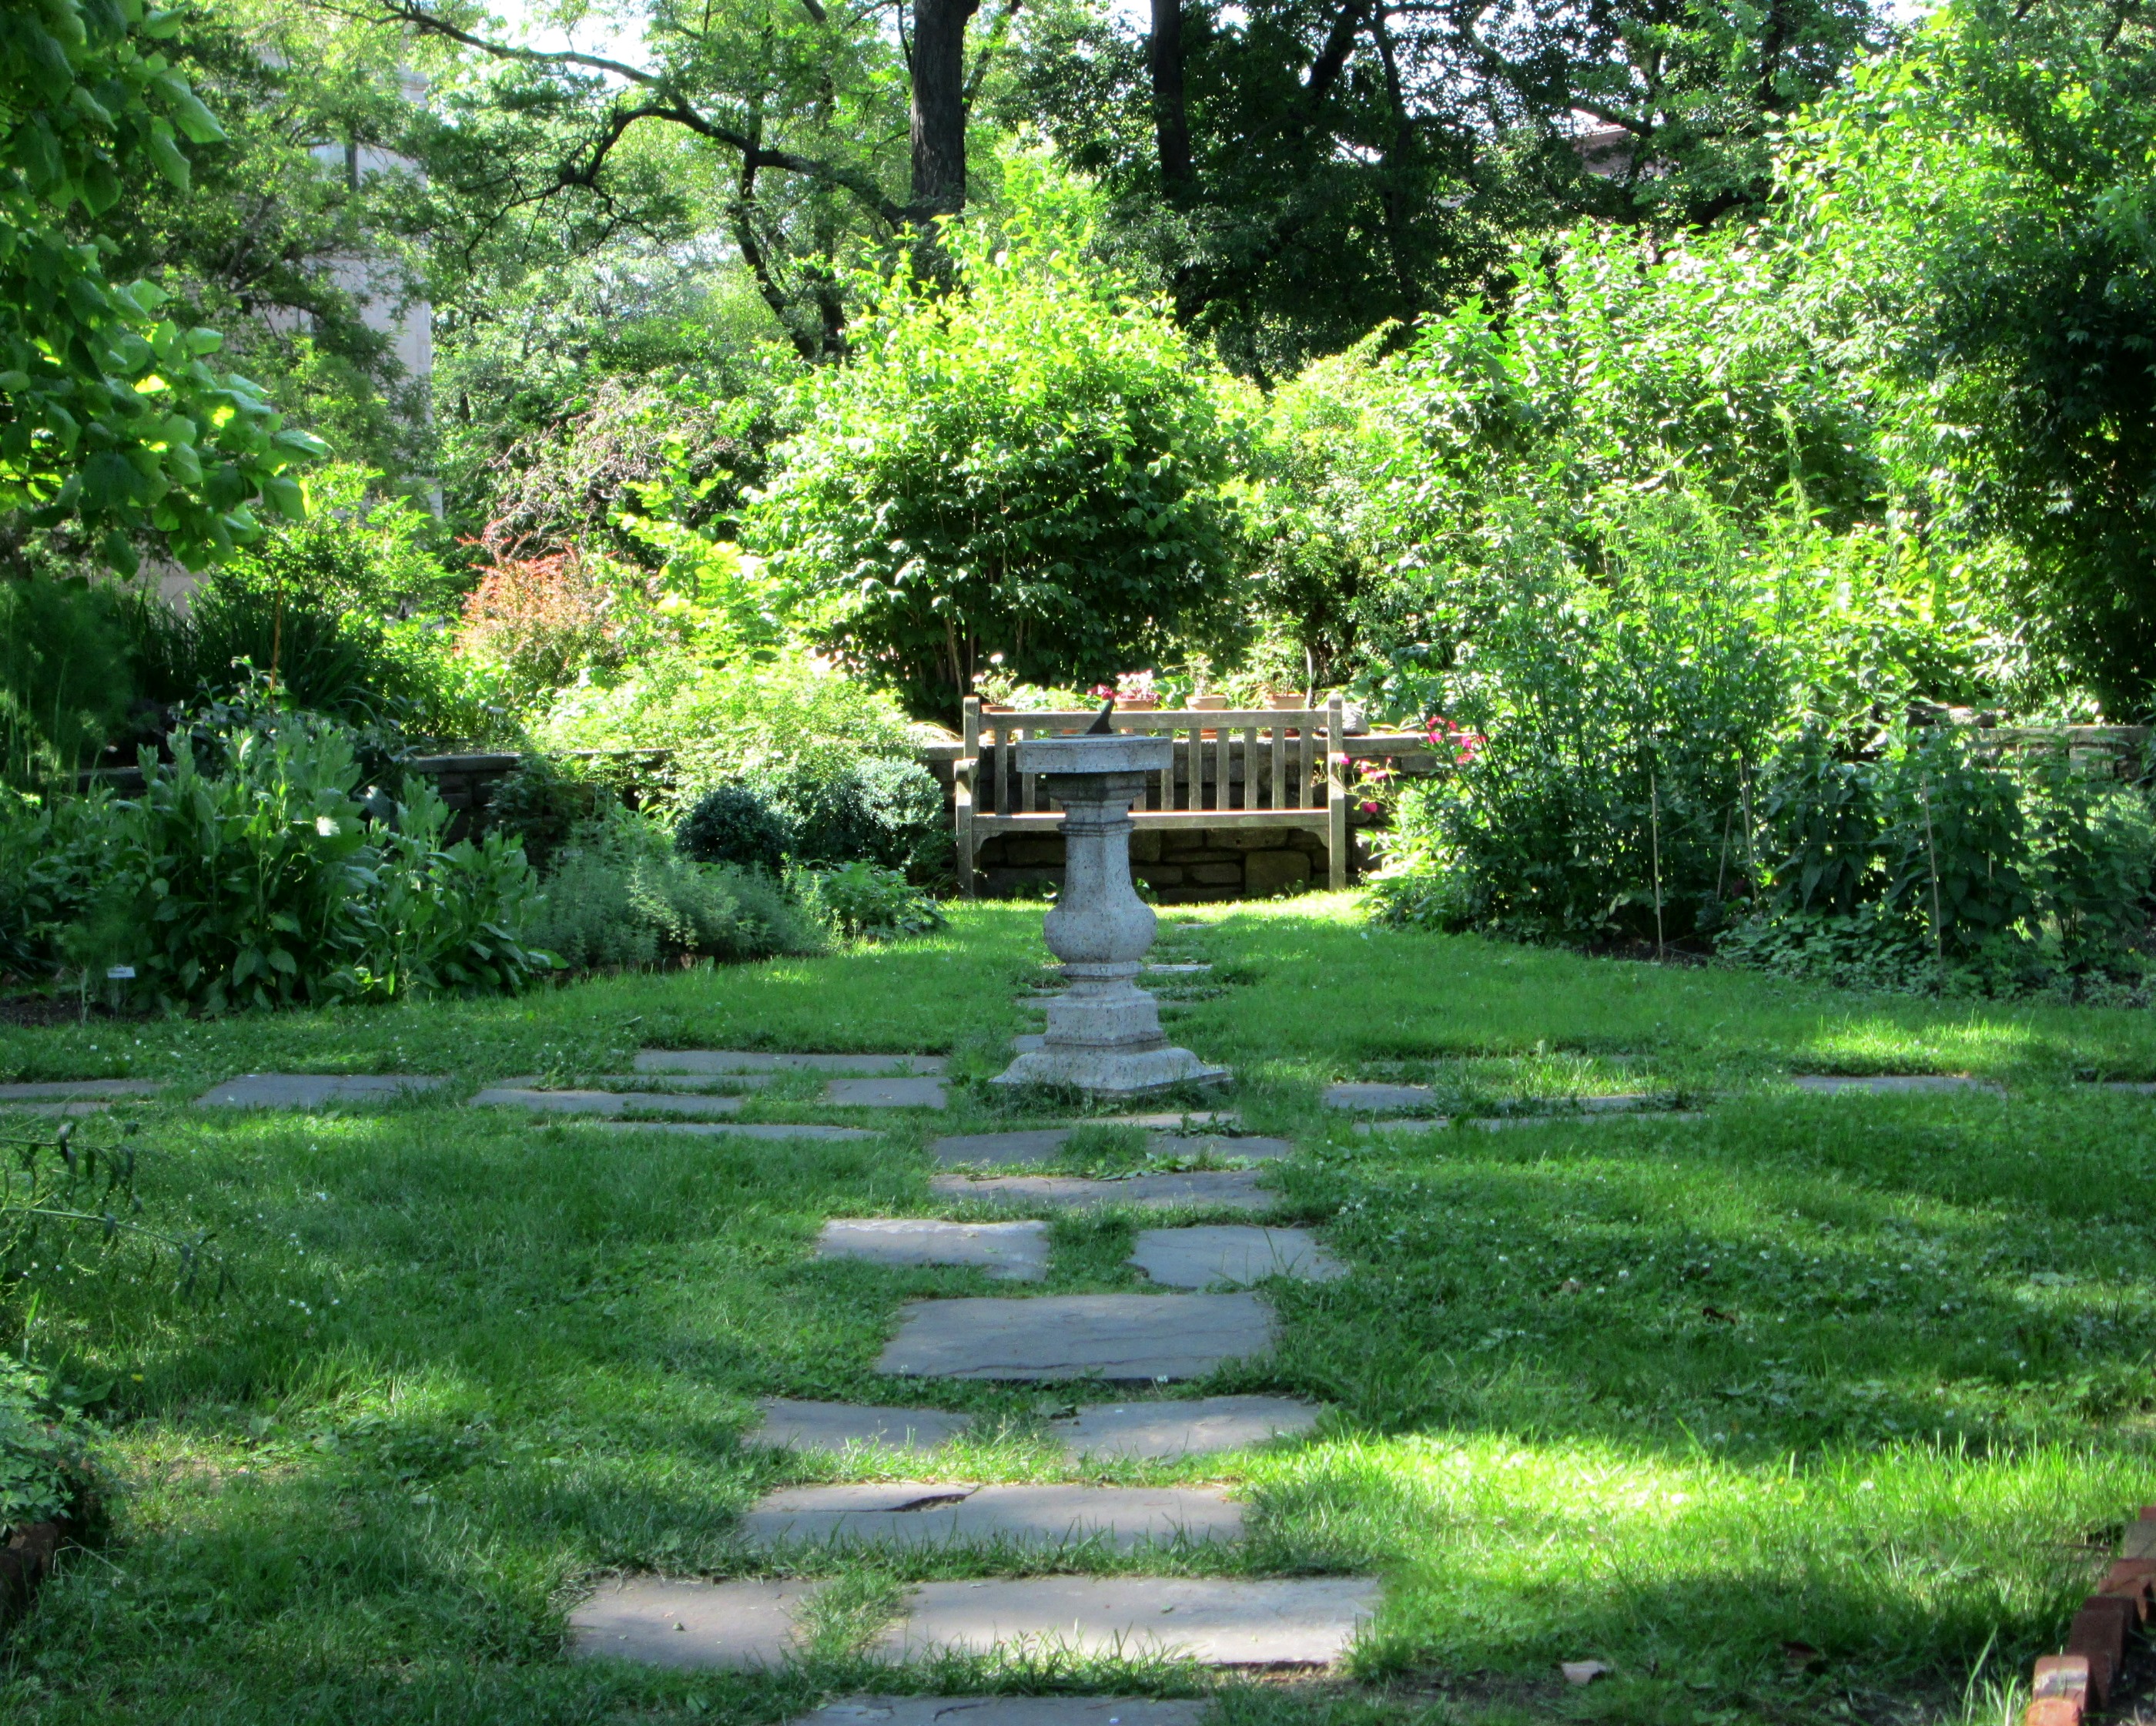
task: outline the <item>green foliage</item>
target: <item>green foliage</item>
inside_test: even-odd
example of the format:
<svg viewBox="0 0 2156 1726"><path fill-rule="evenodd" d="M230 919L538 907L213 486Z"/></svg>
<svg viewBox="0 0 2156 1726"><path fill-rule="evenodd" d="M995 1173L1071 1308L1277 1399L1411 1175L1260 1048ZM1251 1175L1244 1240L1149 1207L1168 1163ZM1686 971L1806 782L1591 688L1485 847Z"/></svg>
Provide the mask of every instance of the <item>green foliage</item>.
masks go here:
<svg viewBox="0 0 2156 1726"><path fill-rule="evenodd" d="M772 798L791 828L790 855L811 866L868 861L918 880L940 872L947 860L951 839L942 788L924 766L907 758L869 757L848 764L837 773L819 773L814 763L767 781Z"/></svg>
<svg viewBox="0 0 2156 1726"><path fill-rule="evenodd" d="M2024 761L1982 756L1963 732L1944 728L1916 735L1871 758L1837 758L1817 734L1803 737L1765 772L1758 802L1768 886L1758 914L1733 932L1723 951L1775 969L1877 986L2012 989L2057 973L2138 975L2137 948L2148 927L2156 882L2156 814L2144 790L2077 772L2063 751L2046 751Z"/></svg>
<svg viewBox="0 0 2156 1726"><path fill-rule="evenodd" d="M137 596L85 579L33 577L0 579L0 783L23 788L69 784L78 770L93 765L107 742L121 732L136 688L128 614L143 602Z"/></svg>
<svg viewBox="0 0 2156 1726"><path fill-rule="evenodd" d="M153 529L190 566L222 558L259 532L254 502L295 518L301 510L299 488L285 470L321 450L316 439L285 429L254 385L206 363L222 340L212 329L184 329L162 314L170 295L152 284L109 281L100 249L69 232L74 210L95 221L152 175L185 187L191 174L187 150L219 138L220 128L156 43L177 33L177 13L146 14L140 0L48 0L0 18L0 506L44 526L70 521L100 540L106 559L131 573L136 565L136 536Z"/></svg>
<svg viewBox="0 0 2156 1726"><path fill-rule="evenodd" d="M1799 131L1789 169L1792 229L1808 264L1802 297L1816 326L1835 339L1837 370L1875 381L1901 485L1958 536L2003 535L2022 553L2013 581L2036 633L2126 715L2146 707L2156 686L2156 375L2149 366L2149 330L2156 322L2156 239L2150 227L2150 152L2156 150L2156 30L2136 11L2060 0L2010 8L1993 0L1959 0L1915 31L1901 52L1860 70L1853 88L1825 101Z"/></svg>
<svg viewBox="0 0 2156 1726"><path fill-rule="evenodd" d="M1629 517L1602 524L1609 568L1590 578L1532 517L1488 546L1491 568L1503 579L1473 624L1471 655L1434 691L1459 740L1452 776L1401 799L1397 868L1411 877L1436 873L1446 884L1438 900L1419 884L1382 889L1394 915L1545 940L1681 937L1716 927L1732 880L1731 832L1748 775L1768 752L1789 696L1784 650L1764 626L1727 527L1710 509L1640 506Z"/></svg>
<svg viewBox="0 0 2156 1726"><path fill-rule="evenodd" d="M34 1523L78 1513L89 1477L88 1446L93 1430L64 1386L51 1375L13 1357L0 1355L0 1538Z"/></svg>
<svg viewBox="0 0 2156 1726"><path fill-rule="evenodd" d="M1206 640L1234 613L1219 601L1235 576L1237 516L1233 496L1241 415L1233 392L1175 329L1164 311L1076 254L1083 236L1015 218L999 235L982 226L950 235L956 290L896 276L855 332L851 362L808 385L803 429L774 456L775 474L746 523L750 543L769 552L776 571L825 608L813 626L851 663L890 686L914 711L954 715L975 674L998 651L1009 673L1029 681L1090 683L1154 660L1180 634Z"/></svg>
<svg viewBox="0 0 2156 1726"><path fill-rule="evenodd" d="M724 863L762 871L775 876L782 872L793 837L790 825L752 787L737 782L713 787L693 804L675 830L675 846L680 854L700 863Z"/></svg>
<svg viewBox="0 0 2156 1726"><path fill-rule="evenodd" d="M834 869L801 871L795 877L806 912L846 940L873 941L925 934L943 927L947 920L938 905L909 883L904 872L862 860Z"/></svg>
<svg viewBox="0 0 2156 1726"><path fill-rule="evenodd" d="M602 780L544 754L526 754L511 772L497 782L485 807L487 830L501 833L521 846L534 869L544 875L556 854L578 828L598 818L603 809L619 800Z"/></svg>
<svg viewBox="0 0 2156 1726"><path fill-rule="evenodd" d="M533 938L572 969L643 966L691 958L742 960L815 950L814 926L770 872L721 862L699 863L675 850L660 828L618 806L579 830L556 855L532 930Z"/></svg>
<svg viewBox="0 0 2156 1726"><path fill-rule="evenodd" d="M136 973L130 995L166 1009L209 1013L424 994L516 991L546 966L520 939L531 879L522 854L501 838L442 845L448 811L424 782L407 781L390 830L374 824L357 796L361 776L352 733L310 715L264 715L223 732L176 733L169 765L145 754L143 796L101 805L78 819L97 834L96 876L66 903L61 884L30 876L0 896L47 911L34 931L73 912L59 943L79 968L127 964Z"/></svg>
<svg viewBox="0 0 2156 1726"><path fill-rule="evenodd" d="M660 652L644 660L613 686L582 685L563 690L533 730L544 746L558 750L667 749L672 752L673 796L685 803L711 786L740 778L756 783L803 773L818 780L840 774L864 756L902 756L910 749L906 724L886 696L796 651L767 662L735 666L702 665L678 652Z"/></svg>

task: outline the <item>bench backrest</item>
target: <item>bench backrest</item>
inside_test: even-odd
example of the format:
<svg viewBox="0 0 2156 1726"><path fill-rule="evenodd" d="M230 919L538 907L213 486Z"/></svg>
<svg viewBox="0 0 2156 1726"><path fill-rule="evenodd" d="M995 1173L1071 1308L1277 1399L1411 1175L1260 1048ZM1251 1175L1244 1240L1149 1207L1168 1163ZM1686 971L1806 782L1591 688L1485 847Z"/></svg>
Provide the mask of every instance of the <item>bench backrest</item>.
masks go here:
<svg viewBox="0 0 2156 1726"><path fill-rule="evenodd" d="M1325 809L1332 789L1327 760L1342 735L1342 705L1337 697L1323 707L1286 710L1129 710L1113 712L1110 724L1115 732L1169 736L1174 739L1173 766L1158 775L1134 813L1209 810L1227 813ZM964 701L961 771L971 772L976 809L1000 815L1048 811L1037 776L1014 771L1014 745L1025 738L1082 733L1095 722L1096 711L1000 711L984 709L976 697Z"/></svg>

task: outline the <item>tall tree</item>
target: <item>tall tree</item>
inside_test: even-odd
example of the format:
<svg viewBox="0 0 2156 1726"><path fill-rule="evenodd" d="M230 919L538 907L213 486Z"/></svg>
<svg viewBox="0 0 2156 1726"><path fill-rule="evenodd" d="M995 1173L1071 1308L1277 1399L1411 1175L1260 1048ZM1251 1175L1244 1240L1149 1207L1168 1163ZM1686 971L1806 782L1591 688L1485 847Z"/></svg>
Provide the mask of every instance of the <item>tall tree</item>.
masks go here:
<svg viewBox="0 0 2156 1726"><path fill-rule="evenodd" d="M845 313L841 284L852 242L886 246L902 228L928 229L965 208L969 117L1009 13L975 30L978 0L916 0L911 10L827 6L823 0L766 0L699 12L654 4L646 19L644 55L637 62L575 50L538 50L490 35L463 12L414 0L387 0L369 16L458 45L498 67L495 77L465 86L448 104L464 141L445 146L437 167L485 228L506 229L538 208L575 203L610 233L640 223L656 234L685 213L652 182L639 142L654 130L675 130L728 167L721 200L726 230L771 311L803 357L826 359L843 351Z"/></svg>
<svg viewBox="0 0 2156 1726"><path fill-rule="evenodd" d="M1038 17L1005 119L1045 123L1068 162L1101 176L1119 198L1123 235L1166 272L1184 321L1214 334L1245 368L1265 374L1345 345L1385 319L1410 317L1481 284L1513 235L1586 213L1627 220L1702 221L1766 193L1773 117L1822 89L1881 29L1867 0L1776 0L1763 12L1732 0L1572 0L1499 10L1472 0L1154 0L1142 38L1084 0L1066 0ZM1584 152L1580 133L1592 126L1605 135Z"/></svg>

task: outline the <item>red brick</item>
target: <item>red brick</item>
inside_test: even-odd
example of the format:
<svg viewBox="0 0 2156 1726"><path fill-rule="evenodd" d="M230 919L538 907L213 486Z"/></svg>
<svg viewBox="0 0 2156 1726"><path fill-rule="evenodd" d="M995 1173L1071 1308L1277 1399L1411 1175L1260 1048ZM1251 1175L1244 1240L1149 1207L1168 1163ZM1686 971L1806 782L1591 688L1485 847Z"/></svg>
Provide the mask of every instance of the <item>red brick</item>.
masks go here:
<svg viewBox="0 0 2156 1726"><path fill-rule="evenodd" d="M2124 1600L2133 1609L2129 1627L2143 1621L2148 1616L2149 1585L2146 1578L2134 1577L2115 1580L2108 1575L2092 1598L2106 1600L2115 1599Z"/></svg>
<svg viewBox="0 0 2156 1726"><path fill-rule="evenodd" d="M2123 1660L2125 1628L2132 1609L2130 1602L2097 1599L2086 1603L2072 1621L2066 1651L2088 1657L2091 1688L2098 1704L2107 1701L2111 1682Z"/></svg>
<svg viewBox="0 0 2156 1726"><path fill-rule="evenodd" d="M2079 1653L2039 1657L2035 1662L2031 1695L2036 1700L2066 1697L2080 1703L2085 1702L2089 1685L2089 1662Z"/></svg>
<svg viewBox="0 0 2156 1726"><path fill-rule="evenodd" d="M2156 1505L2148 1505L2139 1508L2138 1519L2143 1521L2156 1521Z"/></svg>
<svg viewBox="0 0 2156 1726"><path fill-rule="evenodd" d="M2156 1586L2156 1559L2122 1558L2114 1561L2105 1574L2106 1585L2138 1576Z"/></svg>
<svg viewBox="0 0 2156 1726"><path fill-rule="evenodd" d="M2022 1726L2082 1726L2084 1708L2079 1701L2066 1698L2052 1698L2032 1702L2024 1713Z"/></svg>

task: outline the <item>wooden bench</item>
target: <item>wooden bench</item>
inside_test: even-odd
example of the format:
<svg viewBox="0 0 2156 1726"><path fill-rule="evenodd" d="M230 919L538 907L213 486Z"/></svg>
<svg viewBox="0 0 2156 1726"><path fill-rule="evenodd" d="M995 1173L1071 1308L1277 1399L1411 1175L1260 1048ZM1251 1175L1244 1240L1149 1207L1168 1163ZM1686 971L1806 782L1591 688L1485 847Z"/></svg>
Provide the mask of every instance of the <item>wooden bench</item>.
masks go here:
<svg viewBox="0 0 2156 1726"><path fill-rule="evenodd" d="M1138 829L1303 828L1324 834L1328 853L1328 885L1336 891L1347 886L1349 807L1344 777L1336 758L1345 747L1342 702L1337 696L1321 709L1116 711L1110 721L1116 732L1171 736L1175 741L1173 767L1153 778L1131 816ZM1056 833L1064 818L1044 798L1038 775L1015 772L1014 746L1025 738L1084 732L1095 722L1096 712L984 711L977 697L964 701L960 751L954 766L954 806L959 882L968 897L978 893L976 858L983 841L1000 833Z"/></svg>

